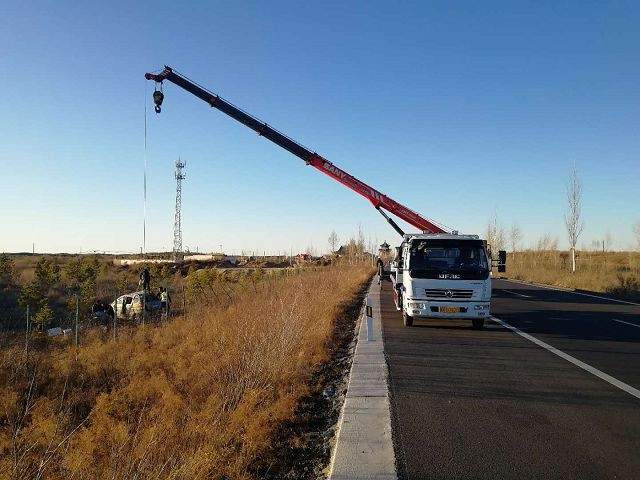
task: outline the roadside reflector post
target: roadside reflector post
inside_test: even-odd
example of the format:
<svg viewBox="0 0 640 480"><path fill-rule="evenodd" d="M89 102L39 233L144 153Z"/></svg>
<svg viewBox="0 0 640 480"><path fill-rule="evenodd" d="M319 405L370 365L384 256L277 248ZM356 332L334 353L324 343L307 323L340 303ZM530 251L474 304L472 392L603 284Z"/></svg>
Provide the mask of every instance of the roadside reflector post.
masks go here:
<svg viewBox="0 0 640 480"><path fill-rule="evenodd" d="M367 341L374 341L373 324L372 304L370 296L366 296L365 311L367 331Z"/></svg>

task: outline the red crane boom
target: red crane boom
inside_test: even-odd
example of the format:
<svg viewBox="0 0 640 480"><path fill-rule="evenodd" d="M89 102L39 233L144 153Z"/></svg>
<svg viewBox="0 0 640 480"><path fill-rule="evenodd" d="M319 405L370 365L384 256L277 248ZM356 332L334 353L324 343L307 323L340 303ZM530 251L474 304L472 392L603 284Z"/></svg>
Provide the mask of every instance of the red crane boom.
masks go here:
<svg viewBox="0 0 640 480"><path fill-rule="evenodd" d="M446 233L445 229L434 222L424 217L392 199L341 169L315 152L310 150L256 118L202 87L175 71L167 65L160 73L146 73L144 78L160 83L167 80L177 85L248 127L302 159L308 164L366 198L385 218L400 235L405 235L402 230L383 210L387 211L424 232L431 233ZM161 107L164 96L161 91L154 91L154 101L156 105L156 112L160 112Z"/></svg>

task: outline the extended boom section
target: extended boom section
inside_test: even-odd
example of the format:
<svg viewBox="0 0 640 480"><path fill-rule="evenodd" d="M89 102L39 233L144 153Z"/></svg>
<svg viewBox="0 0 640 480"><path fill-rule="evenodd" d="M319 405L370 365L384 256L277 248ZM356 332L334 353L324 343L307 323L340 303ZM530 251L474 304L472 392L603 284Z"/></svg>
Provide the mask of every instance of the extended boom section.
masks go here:
<svg viewBox="0 0 640 480"><path fill-rule="evenodd" d="M380 212L400 235L405 234L396 223L380 209L384 209L408 223L426 233L446 233L445 229L385 195L341 169L332 163L256 118L240 109L213 93L196 84L182 75L174 71L171 67L165 66L164 70L157 74L149 73L145 74L145 78L160 83L167 80L186 90L215 108L228 115L274 143L300 158L308 164L364 197ZM156 111L160 111L163 98L163 94L153 95L156 103Z"/></svg>

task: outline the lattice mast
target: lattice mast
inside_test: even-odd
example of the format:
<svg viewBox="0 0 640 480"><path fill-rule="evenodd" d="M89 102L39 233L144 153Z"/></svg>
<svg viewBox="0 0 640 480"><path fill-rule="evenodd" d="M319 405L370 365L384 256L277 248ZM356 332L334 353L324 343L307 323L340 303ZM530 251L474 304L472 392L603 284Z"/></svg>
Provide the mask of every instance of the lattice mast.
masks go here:
<svg viewBox="0 0 640 480"><path fill-rule="evenodd" d="M183 170L187 164L179 158L175 165L176 195L174 225L174 238L173 251L174 261L178 262L183 260L182 241L181 218L182 181L187 177Z"/></svg>

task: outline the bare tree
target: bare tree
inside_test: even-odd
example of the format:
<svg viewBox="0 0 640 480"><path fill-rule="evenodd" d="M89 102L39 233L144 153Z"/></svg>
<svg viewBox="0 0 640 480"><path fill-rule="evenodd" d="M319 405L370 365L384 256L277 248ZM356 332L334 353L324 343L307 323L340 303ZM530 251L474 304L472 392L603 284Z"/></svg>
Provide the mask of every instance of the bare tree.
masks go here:
<svg viewBox="0 0 640 480"><path fill-rule="evenodd" d="M567 230L569 243L572 255L572 272L576 271L575 252L575 247L584 227L584 224L581 218L582 198L582 188L580 179L578 175L575 163L574 163L567 185L567 211L565 215L565 223Z"/></svg>
<svg viewBox="0 0 640 480"><path fill-rule="evenodd" d="M552 252L557 250L558 246L558 238L546 233L541 235L537 241L535 246L535 250L539 252Z"/></svg>
<svg viewBox="0 0 640 480"><path fill-rule="evenodd" d="M362 229L362 226L359 222L358 227L356 242L358 251L358 253L363 253L365 250L365 240L364 233Z"/></svg>
<svg viewBox="0 0 640 480"><path fill-rule="evenodd" d="M637 249L640 250L640 220L638 220L635 224L633 228L633 232Z"/></svg>
<svg viewBox="0 0 640 480"><path fill-rule="evenodd" d="M614 238L609 230L607 230L603 242L603 252L612 251L612 247L614 242Z"/></svg>
<svg viewBox="0 0 640 480"><path fill-rule="evenodd" d="M486 233L486 238L487 242L490 246L492 252L496 252L504 249L505 243L505 233L503 228L499 225L497 217L497 212L494 212L492 216L489 220Z"/></svg>
<svg viewBox="0 0 640 480"><path fill-rule="evenodd" d="M337 233L333 229L328 238L328 242L331 247L331 251L332 253L336 251L336 247L339 241L339 239Z"/></svg>
<svg viewBox="0 0 640 480"><path fill-rule="evenodd" d="M515 254L519 247L520 242L522 238L522 233L518 224L514 222L511 227L509 234L510 240L510 244L512 252L513 257L515 260Z"/></svg>
<svg viewBox="0 0 640 480"><path fill-rule="evenodd" d="M316 255L316 250L312 243L310 243L306 248L304 253L312 257L315 257Z"/></svg>
<svg viewBox="0 0 640 480"><path fill-rule="evenodd" d="M553 236L549 233L545 233L540 236L537 240L533 248L536 253L534 259L535 257L535 265L540 260L544 261L548 261L555 257L557 253L558 243L558 238Z"/></svg>

